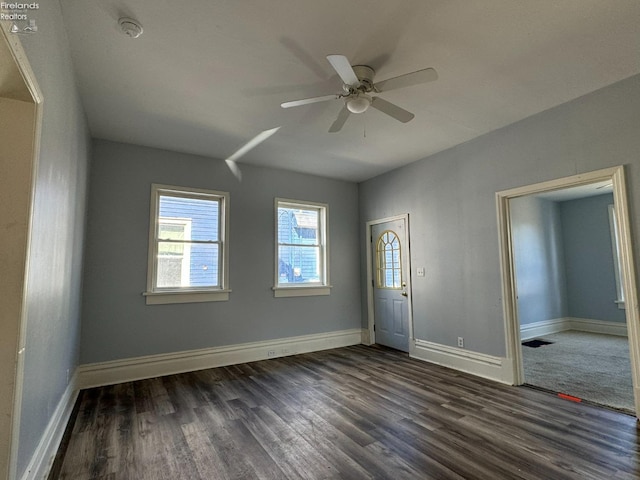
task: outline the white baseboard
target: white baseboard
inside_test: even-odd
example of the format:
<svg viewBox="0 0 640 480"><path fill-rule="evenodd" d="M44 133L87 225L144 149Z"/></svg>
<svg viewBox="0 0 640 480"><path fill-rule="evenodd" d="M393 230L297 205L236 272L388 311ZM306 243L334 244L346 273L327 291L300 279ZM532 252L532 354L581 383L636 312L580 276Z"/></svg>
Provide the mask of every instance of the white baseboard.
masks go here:
<svg viewBox="0 0 640 480"><path fill-rule="evenodd" d="M564 317L560 318L556 318L527 324L522 324L520 327L520 335L521 341L527 341L544 335L548 335L568 330L568 317Z"/></svg>
<svg viewBox="0 0 640 480"><path fill-rule="evenodd" d="M415 346L412 350L410 357L426 361L502 383L512 384L512 374L508 365L506 359L467 350L460 348L443 345L423 340L415 339Z"/></svg>
<svg viewBox="0 0 640 480"><path fill-rule="evenodd" d="M521 340L524 341L542 336L569 330L604 334L620 336L627 336L627 327L626 323L620 322L612 322L572 317L563 317L529 324L521 325L520 332Z"/></svg>
<svg viewBox="0 0 640 480"><path fill-rule="evenodd" d="M88 388L192 371L274 358L359 344L362 340L362 329L357 329L340 331L241 344L132 358L82 365L78 369L79 388Z"/></svg>
<svg viewBox="0 0 640 480"><path fill-rule="evenodd" d="M20 480L42 480L47 478L61 442L79 392L77 373L71 379L50 420L33 455L26 469Z"/></svg>
<svg viewBox="0 0 640 480"><path fill-rule="evenodd" d="M568 322L569 330L573 330L585 332L598 333L619 336L628 336L627 327L626 322L612 322L580 318L568 317Z"/></svg>

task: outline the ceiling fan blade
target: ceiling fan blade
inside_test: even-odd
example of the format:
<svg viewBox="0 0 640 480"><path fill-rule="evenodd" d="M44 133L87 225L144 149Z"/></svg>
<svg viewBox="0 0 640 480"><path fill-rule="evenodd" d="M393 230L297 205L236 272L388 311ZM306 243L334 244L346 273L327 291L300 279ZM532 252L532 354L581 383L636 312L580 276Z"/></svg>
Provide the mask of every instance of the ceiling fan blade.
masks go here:
<svg viewBox="0 0 640 480"><path fill-rule="evenodd" d="M260 133L250 140L225 160L226 164L237 179L241 182L242 175L236 161L238 159L267 139L278 131L282 127L277 127L272 129L266 130Z"/></svg>
<svg viewBox="0 0 640 480"><path fill-rule="evenodd" d="M282 103L281 106L283 108L289 108L299 106L336 99L341 98L341 95L337 94L329 95L304 99L286 102Z"/></svg>
<svg viewBox="0 0 640 480"><path fill-rule="evenodd" d="M351 65L349 61L345 56L341 55L328 55L327 59L333 67L340 77L345 84L354 87L360 86L360 82Z"/></svg>
<svg viewBox="0 0 640 480"><path fill-rule="evenodd" d="M438 77L436 70L432 68L427 68L425 69L410 73L384 80L375 84L374 87L375 91L380 92L407 87L428 82L435 81Z"/></svg>
<svg viewBox="0 0 640 480"><path fill-rule="evenodd" d="M239 182L243 181L242 180L242 173L237 163L233 160L226 159L225 161L232 174L236 177Z"/></svg>
<svg viewBox="0 0 640 480"><path fill-rule="evenodd" d="M371 102L371 106L403 123L407 123L416 116L412 113L407 111L398 106L383 99L379 97L374 97Z"/></svg>
<svg viewBox="0 0 640 480"><path fill-rule="evenodd" d="M329 133L336 133L340 131L344 125L346 121L350 115L350 111L347 108L346 103L339 113L338 116L329 129Z"/></svg>

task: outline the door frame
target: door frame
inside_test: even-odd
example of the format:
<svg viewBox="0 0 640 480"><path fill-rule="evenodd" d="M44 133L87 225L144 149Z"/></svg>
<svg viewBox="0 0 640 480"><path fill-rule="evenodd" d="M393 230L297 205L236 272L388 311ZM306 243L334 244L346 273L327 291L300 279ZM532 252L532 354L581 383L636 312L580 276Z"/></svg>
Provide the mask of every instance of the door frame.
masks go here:
<svg viewBox="0 0 640 480"><path fill-rule="evenodd" d="M407 270L406 274L407 290L407 310L409 326L409 356L414 355L415 343L413 324L412 293L411 268L410 236L409 213L373 220L366 222L366 232L365 241L366 245L367 301L368 329L364 332L362 340L364 344L371 345L376 343L374 327L375 322L373 274L372 264L373 258L373 249L372 230L373 226L391 221L403 220L405 225L405 247L406 253L403 253L406 259Z"/></svg>
<svg viewBox="0 0 640 480"><path fill-rule="evenodd" d="M27 276L29 270L32 214L35 192L35 180L39 157L43 110L43 96L18 36L9 32L7 23L3 22L0 26L0 50L10 53L0 64L0 71L9 80L10 96L0 92L1 97L14 99L25 104L23 108L31 111L22 128L24 135L11 139L15 156L9 176L0 185L17 194L10 198L13 209L23 215L13 235L7 238L3 246L8 251L20 253L19 265L12 265L4 282L20 293L6 309L10 309L5 322L0 324L0 334L5 340L6 351L0 366L0 377L4 388L8 380L10 386L0 396L0 411L7 416L0 432L0 446L9 448L0 448L0 477L6 473L10 479L17 476L17 458L20 435L20 423L24 377L24 354L26 346L27 300ZM4 362L9 355L12 359Z"/></svg>
<svg viewBox="0 0 640 480"><path fill-rule="evenodd" d="M513 246L513 241L510 218L510 200L518 197L605 181L613 183L614 207L617 220L616 231L620 244L620 262L625 300L625 311L628 334L636 416L640 415L640 332L636 275L624 166L618 166L497 192L496 197L500 251L500 262L502 282L502 295L505 329L506 351L507 355L505 366L511 370L513 385L520 385L524 383L524 372L520 336L520 327L517 309L517 292Z"/></svg>

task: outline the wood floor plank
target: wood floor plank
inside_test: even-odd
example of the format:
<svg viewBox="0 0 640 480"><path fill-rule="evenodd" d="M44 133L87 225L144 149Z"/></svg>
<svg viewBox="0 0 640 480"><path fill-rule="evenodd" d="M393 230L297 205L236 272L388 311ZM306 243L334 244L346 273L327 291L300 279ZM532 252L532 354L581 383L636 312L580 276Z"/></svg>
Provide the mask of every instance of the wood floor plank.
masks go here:
<svg viewBox="0 0 640 480"><path fill-rule="evenodd" d="M228 473L227 474L230 479L255 478L259 478L252 466L245 460L245 456L251 455L251 451L245 451L242 445L237 442L234 438L234 429L242 427L241 422L237 419L229 419L219 416L213 409L207 408L199 408L197 412L207 434L210 442ZM187 477L177 477L180 478L189 478Z"/></svg>
<svg viewBox="0 0 640 480"><path fill-rule="evenodd" d="M640 453L637 422L634 417L584 404L577 404L534 389L507 386L414 359L391 349L361 345L90 389L81 392L51 479L96 480L219 479L223 480L446 479L538 480L547 479L627 480L640 478Z"/></svg>
<svg viewBox="0 0 640 480"><path fill-rule="evenodd" d="M229 480L229 476L227 470L224 466L222 460L217 453L202 425L195 423L185 424L181 425L187 444L189 447L200 478L204 479L213 478L223 480Z"/></svg>
<svg viewBox="0 0 640 480"><path fill-rule="evenodd" d="M347 433L338 428L329 420L314 408L309 408L300 413L311 423L321 427L325 435L328 436L333 443L340 446L340 450L365 470L368 476L378 479L395 478L399 478L401 472L411 473L415 476L418 471L412 468L409 464L399 457L395 457L392 462L380 462L380 459L369 449L365 448L357 442ZM374 437L370 437L372 441L368 442L365 446L369 445L375 441Z"/></svg>
<svg viewBox="0 0 640 480"><path fill-rule="evenodd" d="M310 414L304 415L305 411L300 411L293 419L289 421L289 427L302 439L312 446L321 455L325 458L330 468L335 469L335 473L331 478L375 478L359 465L357 461L346 454L342 449L340 444L335 442L338 438L342 440L338 431L319 419L310 418Z"/></svg>
<svg viewBox="0 0 640 480"><path fill-rule="evenodd" d="M326 479L334 477L334 473L327 465L326 459L319 454L311 444L301 438L268 407L259 407L247 412L245 423L247 428L279 467L287 479Z"/></svg>

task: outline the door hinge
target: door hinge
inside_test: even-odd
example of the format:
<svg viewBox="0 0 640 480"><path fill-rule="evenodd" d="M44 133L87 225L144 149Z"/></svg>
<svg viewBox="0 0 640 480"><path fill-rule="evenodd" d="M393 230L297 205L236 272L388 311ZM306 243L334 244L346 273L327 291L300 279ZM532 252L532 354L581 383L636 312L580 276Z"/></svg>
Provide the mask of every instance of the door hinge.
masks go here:
<svg viewBox="0 0 640 480"><path fill-rule="evenodd" d="M372 287L376 287L375 286L373 278L371 282L372 282Z"/></svg>
<svg viewBox="0 0 640 480"><path fill-rule="evenodd" d="M376 330L376 326L374 323L373 328L374 333Z"/></svg>

